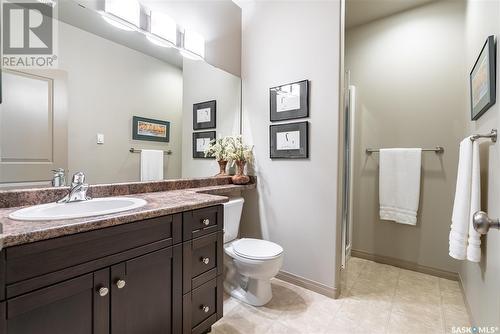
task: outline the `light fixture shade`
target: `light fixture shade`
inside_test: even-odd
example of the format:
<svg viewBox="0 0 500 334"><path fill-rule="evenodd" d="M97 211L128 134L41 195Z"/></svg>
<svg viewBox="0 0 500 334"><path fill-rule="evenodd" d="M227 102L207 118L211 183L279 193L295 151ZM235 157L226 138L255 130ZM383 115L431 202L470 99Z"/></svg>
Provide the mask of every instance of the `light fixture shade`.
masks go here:
<svg viewBox="0 0 500 334"><path fill-rule="evenodd" d="M152 11L150 15L151 29L151 33L175 45L177 44L177 25L175 21L167 15L156 11Z"/></svg>
<svg viewBox="0 0 500 334"><path fill-rule="evenodd" d="M203 58L205 57L205 41L203 37L199 34L193 31L187 30L185 30L184 35L184 48L189 51Z"/></svg>
<svg viewBox="0 0 500 334"><path fill-rule="evenodd" d="M140 27L140 14L141 10L139 2L136 0L105 0L105 12L113 15L127 22L132 24L137 27Z"/></svg>

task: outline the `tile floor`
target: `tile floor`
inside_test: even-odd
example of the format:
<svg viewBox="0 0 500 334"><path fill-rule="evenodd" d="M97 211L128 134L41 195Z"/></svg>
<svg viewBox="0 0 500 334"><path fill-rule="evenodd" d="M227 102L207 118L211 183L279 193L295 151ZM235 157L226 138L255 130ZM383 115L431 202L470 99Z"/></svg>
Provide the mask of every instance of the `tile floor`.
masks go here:
<svg viewBox="0 0 500 334"><path fill-rule="evenodd" d="M340 299L335 300L277 279L273 280L273 300L265 306L258 308L246 305L226 295L224 305L224 317L212 327L212 334L333 334L352 333L375 334L379 333L404 334L452 333L452 326L469 326L469 321L460 287L457 282L352 257L347 268L347 282Z"/></svg>

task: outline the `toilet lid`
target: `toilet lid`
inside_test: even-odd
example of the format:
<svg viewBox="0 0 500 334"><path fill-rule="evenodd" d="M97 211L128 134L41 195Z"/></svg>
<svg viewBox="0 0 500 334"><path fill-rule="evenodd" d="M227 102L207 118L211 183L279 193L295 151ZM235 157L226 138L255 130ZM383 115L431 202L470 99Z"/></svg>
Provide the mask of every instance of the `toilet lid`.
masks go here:
<svg viewBox="0 0 500 334"><path fill-rule="evenodd" d="M275 257L279 255L283 252L283 248L277 244L269 241L257 239L246 238L242 238L233 244L233 249L236 254L243 257L251 259L266 259Z"/></svg>

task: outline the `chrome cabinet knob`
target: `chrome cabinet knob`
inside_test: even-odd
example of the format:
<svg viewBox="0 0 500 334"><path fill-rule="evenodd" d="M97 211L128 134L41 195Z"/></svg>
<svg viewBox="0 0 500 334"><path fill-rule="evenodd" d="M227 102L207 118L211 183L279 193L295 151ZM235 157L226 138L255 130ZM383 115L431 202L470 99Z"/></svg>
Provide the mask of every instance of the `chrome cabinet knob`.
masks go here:
<svg viewBox="0 0 500 334"><path fill-rule="evenodd" d="M118 280L117 279L116 284L117 288L120 289L124 288L126 284L125 280L120 280L122 279Z"/></svg>
<svg viewBox="0 0 500 334"><path fill-rule="evenodd" d="M109 292L109 289L105 287L102 287L98 289L98 293L101 297L105 297Z"/></svg>
<svg viewBox="0 0 500 334"><path fill-rule="evenodd" d="M487 234L490 228L500 229L500 223L499 219L490 219L486 213L482 211L477 211L473 216L473 226L476 231L481 234Z"/></svg>
<svg viewBox="0 0 500 334"><path fill-rule="evenodd" d="M201 305L200 309L205 313L208 313L210 310L209 306Z"/></svg>
<svg viewBox="0 0 500 334"><path fill-rule="evenodd" d="M210 261L211 260L207 257L203 257L202 259L201 257L201 262L202 262L206 265L208 265Z"/></svg>
<svg viewBox="0 0 500 334"><path fill-rule="evenodd" d="M204 226L208 226L210 224L210 220L208 218L204 218L202 222Z"/></svg>

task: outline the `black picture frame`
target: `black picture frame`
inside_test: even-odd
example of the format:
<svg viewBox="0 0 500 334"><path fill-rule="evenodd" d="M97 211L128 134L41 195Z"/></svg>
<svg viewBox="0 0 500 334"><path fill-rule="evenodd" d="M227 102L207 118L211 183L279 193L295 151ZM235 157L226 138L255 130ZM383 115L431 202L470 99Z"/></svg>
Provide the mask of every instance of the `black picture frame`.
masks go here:
<svg viewBox="0 0 500 334"><path fill-rule="evenodd" d="M309 117L309 80L304 80L295 82L270 88L270 121L272 122L302 118ZM300 89L299 100L294 99L290 99L292 106L288 106L288 110L286 104L281 104L281 108L278 104L278 98L280 91L288 92L289 96L292 89L289 87L296 85ZM298 108L293 108L294 103L299 102Z"/></svg>
<svg viewBox="0 0 500 334"><path fill-rule="evenodd" d="M132 123L132 139L135 140L153 141L158 142L169 142L170 136L170 122L161 120L146 118L145 117L133 116ZM159 129L164 128L166 133L161 136L159 132L157 135L151 134L145 134L141 128L141 123L146 123L159 126Z"/></svg>
<svg viewBox="0 0 500 334"><path fill-rule="evenodd" d="M282 124L270 125L270 159L305 159L309 158L309 124L308 120L303 122L290 123ZM295 135L295 139L300 139L299 140L299 149L284 149L279 147L280 144L278 138L278 134L284 133L286 138L292 132L300 132L298 138ZM294 140L292 138L291 143L293 144Z"/></svg>
<svg viewBox="0 0 500 334"><path fill-rule="evenodd" d="M496 45L494 36L489 36L484 44L478 57L470 73L469 81L470 85L470 94L471 120L475 121L481 117L488 109L496 103Z"/></svg>
<svg viewBox="0 0 500 334"><path fill-rule="evenodd" d="M216 128L216 109L217 105L216 100L209 101L193 104L193 130L211 129ZM200 121L198 116L199 114L198 112L206 109L210 109L209 113L210 121Z"/></svg>
<svg viewBox="0 0 500 334"><path fill-rule="evenodd" d="M205 151L198 151L197 148L197 140L199 139L203 139L207 140L208 138L208 142L215 139L216 137L216 131L206 131L202 132L194 132L192 138L192 146L193 158L198 159L216 159L213 157L205 157L204 152Z"/></svg>

